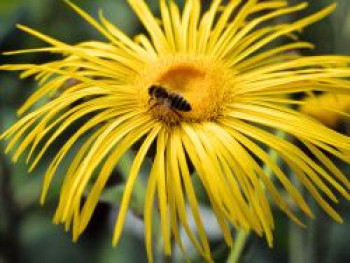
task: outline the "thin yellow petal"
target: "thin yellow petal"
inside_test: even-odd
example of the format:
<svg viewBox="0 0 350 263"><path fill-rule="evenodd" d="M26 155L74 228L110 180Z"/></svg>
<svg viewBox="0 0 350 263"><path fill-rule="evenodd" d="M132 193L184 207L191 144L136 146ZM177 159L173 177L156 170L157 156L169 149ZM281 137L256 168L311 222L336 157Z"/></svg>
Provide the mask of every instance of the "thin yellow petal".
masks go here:
<svg viewBox="0 0 350 263"><path fill-rule="evenodd" d="M142 0L128 0L129 3L132 8L150 35L155 47L159 54L166 54L169 52L170 48L166 38L165 37L164 32L162 31L155 18L149 9L146 3Z"/></svg>
<svg viewBox="0 0 350 263"><path fill-rule="evenodd" d="M154 215L153 207L155 195L157 180L158 176L157 175L154 171L154 166L151 171L147 187L144 215L145 231L145 239L148 262L152 263L153 261L152 240L152 223L153 223L152 219L153 213Z"/></svg>
<svg viewBox="0 0 350 263"><path fill-rule="evenodd" d="M128 205L131 197L132 189L134 183L138 175L139 170L141 165L150 146L159 132L161 127L156 125L148 135L144 141L137 154L135 157L133 164L131 168L128 180L126 184L124 193L122 201L119 212L118 219L116 222L115 230L113 238L113 244L117 244L119 240L122 230L124 223Z"/></svg>
<svg viewBox="0 0 350 263"><path fill-rule="evenodd" d="M248 56L262 47L271 42L277 38L281 36L297 30L299 30L323 18L333 12L336 7L335 3L331 5L316 13L298 21L290 24L286 27L282 29L281 29L253 45L230 62L233 65L241 61Z"/></svg>

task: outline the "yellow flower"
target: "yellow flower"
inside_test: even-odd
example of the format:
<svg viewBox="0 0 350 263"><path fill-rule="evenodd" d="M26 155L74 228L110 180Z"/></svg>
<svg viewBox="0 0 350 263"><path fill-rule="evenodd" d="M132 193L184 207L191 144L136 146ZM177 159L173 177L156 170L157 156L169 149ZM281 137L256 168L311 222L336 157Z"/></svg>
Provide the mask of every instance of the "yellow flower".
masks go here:
<svg viewBox="0 0 350 263"><path fill-rule="evenodd" d="M350 114L350 95L328 93L318 96L310 96L303 100L303 104L300 108L300 111L304 113L317 119L327 126L332 128L336 128L340 121Z"/></svg>
<svg viewBox="0 0 350 263"><path fill-rule="evenodd" d="M193 164L207 194L227 245L232 246L231 225L238 229L251 230L266 238L271 247L273 240L274 221L267 196L296 223L302 224L282 197L274 182L280 183L302 211L311 218L313 214L302 195L267 151L273 149L328 214L339 223L343 221L329 203L339 201L336 192L349 199L350 182L329 157L328 153L349 164L350 159L350 138L334 131L291 107L299 103L290 96L299 92L325 91L334 94L350 94L350 69L348 65L350 58L345 56L322 56L300 57L287 51L312 48L313 44L297 41L297 33L310 24L320 20L335 9L335 4L298 21L273 25L265 24L275 18L305 9L308 3L290 6L284 1L231 0L226 5L219 0L212 1L208 10L202 14L201 0L186 0L182 12L174 1L160 0L161 18L155 18L144 1L128 0L147 32L131 39L108 21L101 12L97 21L72 3L67 3L106 38L107 42L90 41L72 45L61 42L22 25L17 26L22 30L48 43L49 47L10 52L14 54L29 52L48 52L61 54L64 58L38 65L29 64L3 65L2 70L23 70L21 77L35 76L41 86L19 110L19 114L27 113L1 137L10 141L7 151L11 150L25 136L13 153L14 162L27 148L31 171L35 167L54 141L76 121L88 116L88 120L68 139L53 159L45 175L41 200L43 203L51 181L70 149L82 139L83 144L75 154L64 180L54 221L72 228L74 240L84 231L92 215L111 172L123 155L135 144L139 145L129 174L115 227L113 244L117 244L121 235L134 184L151 146L155 148L152 166L149 174L144 212L146 249L151 262L152 217L155 199L158 203L165 254L171 254L171 236L182 247L178 225L183 227L198 250L206 260L211 260L210 249L191 178L189 163ZM313 154L312 158L290 141L276 136L274 131L282 131L298 140ZM198 237L190 230L185 208L188 203L198 231ZM34 104L46 96L50 101L26 113ZM274 48L267 45L282 38L291 41ZM65 88L65 83L73 78L77 84ZM270 178L262 168L263 164L273 172ZM87 190L86 202L82 202L82 196Z"/></svg>

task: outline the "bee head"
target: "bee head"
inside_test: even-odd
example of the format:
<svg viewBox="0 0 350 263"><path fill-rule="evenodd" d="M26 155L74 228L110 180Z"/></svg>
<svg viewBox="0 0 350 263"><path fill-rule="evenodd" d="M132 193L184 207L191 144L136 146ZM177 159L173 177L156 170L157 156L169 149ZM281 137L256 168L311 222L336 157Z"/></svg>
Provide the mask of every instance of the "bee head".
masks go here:
<svg viewBox="0 0 350 263"><path fill-rule="evenodd" d="M154 92L157 87L156 85L153 85L149 87L148 90L148 94L151 96L153 96Z"/></svg>
<svg viewBox="0 0 350 263"><path fill-rule="evenodd" d="M168 93L166 89L163 87L159 85L153 85L149 87L148 92L151 97L153 96L158 99L165 98L166 98L168 97Z"/></svg>

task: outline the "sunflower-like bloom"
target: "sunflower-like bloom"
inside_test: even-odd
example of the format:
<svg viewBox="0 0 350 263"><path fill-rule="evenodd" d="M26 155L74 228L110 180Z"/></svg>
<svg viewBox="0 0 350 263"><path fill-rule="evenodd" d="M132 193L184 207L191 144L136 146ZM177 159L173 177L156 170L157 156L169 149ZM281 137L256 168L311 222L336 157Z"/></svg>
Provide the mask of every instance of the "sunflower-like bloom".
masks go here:
<svg viewBox="0 0 350 263"><path fill-rule="evenodd" d="M305 27L323 18L335 9L335 4L305 18L290 22L279 20L281 24L268 24L271 20L305 9L308 3L288 6L287 1L269 0L264 1L252 0L212 1L208 9L202 12L201 0L186 0L182 11L174 1L160 0L160 17L154 17L145 1L129 0L130 5L142 23L147 33L130 38L106 19L100 11L99 22L71 2L67 3L106 38L106 42L92 41L69 45L22 25L17 26L22 30L48 43L48 47L10 52L14 54L29 52L46 52L62 54L62 59L38 65L32 64L4 65L1 69L23 71L21 77L35 76L41 86L26 102L20 110L21 119L1 136L10 141L7 151L15 147L12 160L17 160L25 150L30 150L27 159L32 170L59 136L79 120L86 120L65 143L54 157L45 174L41 199L43 203L52 179L74 145L79 146L66 172L54 221L72 228L74 240L85 230L112 171L122 156L131 148L137 149L126 183L114 231L113 244L117 244L121 235L135 182L146 159L151 158L152 163L148 179L144 211L146 248L151 261L152 216L158 209L165 254L171 254L171 237L183 248L179 232L179 224L184 228L194 245L206 260L211 260L210 247L199 209L199 201L192 183L190 166L193 166L205 190L227 244L232 245L231 226L265 236L270 246L273 241L274 222L268 197L295 222L302 225L292 209L282 198L276 184L281 184L303 213L312 218L313 214L301 193L292 183L285 170L281 169L268 152L275 151L325 211L337 222L342 222L341 218L328 202L338 202L339 194L349 200L350 182L335 164L332 156L345 162L350 163L350 138L331 130L315 119L294 109L299 102L292 97L296 93L328 92L332 94L350 94L350 76L349 57L332 55L302 57L291 51L314 48L312 44L297 40L297 35ZM196 224L197 236L189 226L186 210L187 203ZM290 138L298 139L299 143L276 136L276 131L283 131ZM285 41L280 46L272 48L270 44L281 39ZM35 108L35 104L46 97L51 98ZM64 84L73 79L76 83L71 86ZM269 177L262 167L270 168ZM302 144L307 153L297 146Z"/></svg>
<svg viewBox="0 0 350 263"><path fill-rule="evenodd" d="M332 128L336 128L340 121L344 119L344 114L349 117L350 113L350 95L338 94L330 94L326 93L319 96L311 96L304 99L303 104L300 108L300 111L311 116L325 124L327 126Z"/></svg>

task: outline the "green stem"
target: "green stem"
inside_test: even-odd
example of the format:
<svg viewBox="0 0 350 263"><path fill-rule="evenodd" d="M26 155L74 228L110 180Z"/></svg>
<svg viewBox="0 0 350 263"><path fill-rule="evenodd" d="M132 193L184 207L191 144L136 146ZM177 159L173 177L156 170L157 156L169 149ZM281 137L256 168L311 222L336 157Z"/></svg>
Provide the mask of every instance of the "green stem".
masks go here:
<svg viewBox="0 0 350 263"><path fill-rule="evenodd" d="M293 222L290 221L289 224L288 228L289 232L288 231L289 251L289 262L292 263L307 263L306 256L306 252L307 248L306 243L306 237L304 229L302 229L297 225ZM297 189L301 192L302 190L302 185L300 182L292 172L290 175L292 182Z"/></svg>
<svg viewBox="0 0 350 263"><path fill-rule="evenodd" d="M250 233L250 231L246 232L243 230L239 230L238 232L234 246L228 258L227 263L238 263L244 249L245 245Z"/></svg>
<svg viewBox="0 0 350 263"><path fill-rule="evenodd" d="M242 255L245 246L251 231L249 231L245 232L245 231L241 229L242 230L238 230L235 244L234 245L231 250L230 254L227 260L227 263L238 263ZM272 160L276 163L280 163L281 160L279 154L275 150L271 149L269 151L269 155ZM264 166L263 170L267 177L271 178L273 173L272 169L269 166L265 165ZM282 131L277 131L275 135L280 138L286 138L286 133ZM263 184L262 187L265 191L265 188Z"/></svg>

